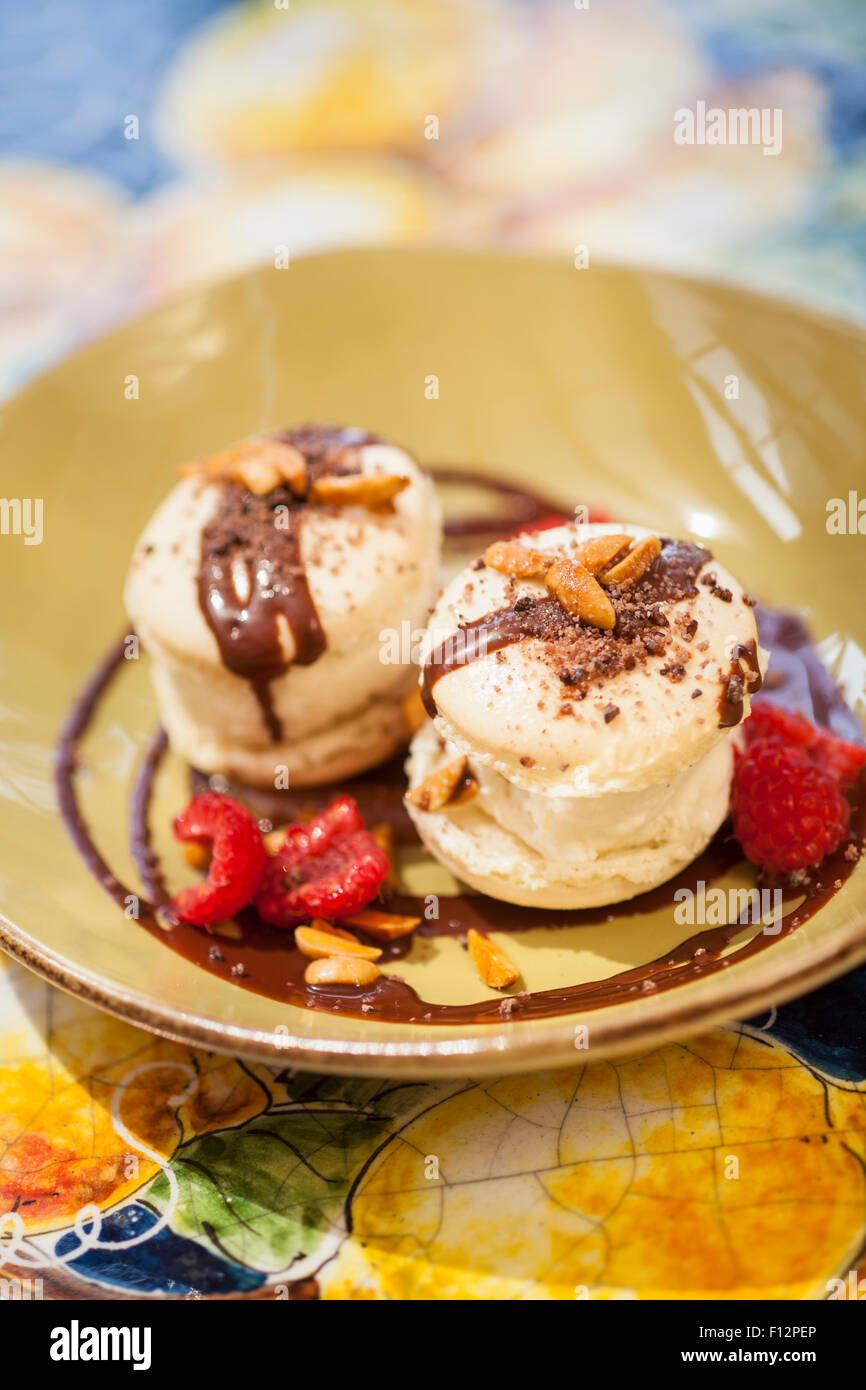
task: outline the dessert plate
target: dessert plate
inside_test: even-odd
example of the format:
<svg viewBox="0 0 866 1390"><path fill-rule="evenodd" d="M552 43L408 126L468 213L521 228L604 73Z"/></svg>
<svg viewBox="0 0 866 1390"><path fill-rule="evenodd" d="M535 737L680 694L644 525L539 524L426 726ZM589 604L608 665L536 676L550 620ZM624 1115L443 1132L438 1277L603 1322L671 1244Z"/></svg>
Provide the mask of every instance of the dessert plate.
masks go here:
<svg viewBox="0 0 866 1390"><path fill-rule="evenodd" d="M866 633L856 487L864 480L866 336L849 327L745 292L656 273L610 269L574 270L569 263L465 253L364 251L318 257L186 295L74 356L4 407L3 574L0 842L3 846L0 945L55 984L159 1034L220 1050L326 1071L437 1076L515 1071L631 1052L724 1020L746 1018L818 985L866 957L866 868L861 862L793 932L733 934L714 959L683 957L683 944L701 928L676 922L670 893L561 928L539 919L509 946L529 992L584 986L580 1011L547 1016L485 1015L485 1022L386 1023L305 1009L257 994L186 959L120 909L81 858L58 812L52 771L58 735L74 699L114 640L128 631L119 596L133 542L182 461L268 427L315 418L359 423L405 444L424 464L466 469L545 493L567 513L584 506L708 545L761 602L801 614L845 680L849 704L863 703ZM92 843L121 884L139 884L128 833L129 805L157 718L145 662L130 643L79 748L76 787ZM419 941L400 971L424 1000L460 1006L498 997L478 984L458 941L445 935ZM170 880L189 874L171 842L170 821L188 797L188 770L171 754L159 763L148 820ZM446 897L458 888L444 871L408 848L400 865L407 892ZM661 988L608 987L667 957L687 965ZM743 865L717 865L713 886L726 890L754 882ZM472 505L492 506L503 494L474 488Z"/></svg>

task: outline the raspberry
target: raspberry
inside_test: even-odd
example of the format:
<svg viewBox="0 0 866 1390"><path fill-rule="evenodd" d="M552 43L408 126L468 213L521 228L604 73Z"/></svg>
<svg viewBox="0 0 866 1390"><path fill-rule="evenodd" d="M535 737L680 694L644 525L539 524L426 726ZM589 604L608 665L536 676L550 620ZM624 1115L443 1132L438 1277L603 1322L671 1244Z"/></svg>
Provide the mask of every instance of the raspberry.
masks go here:
<svg viewBox="0 0 866 1390"><path fill-rule="evenodd" d="M347 795L335 799L326 809L307 822L294 823L288 827L284 843L276 855L269 859L255 902L259 914L267 922L280 927L293 927L315 915L335 919L358 912L372 900L389 871L388 857L365 827L356 803Z"/></svg>
<svg viewBox="0 0 866 1390"><path fill-rule="evenodd" d="M571 516L561 513L550 513L537 518L530 523L519 526L510 535L517 536L524 534L532 534L562 526L571 521Z"/></svg>
<svg viewBox="0 0 866 1390"><path fill-rule="evenodd" d="M511 535L531 534L562 526L575 520L573 514L553 512L553 513L543 515L530 523L518 527ZM593 508L589 510L587 520L591 523L610 523L613 518L600 509Z"/></svg>
<svg viewBox="0 0 866 1390"><path fill-rule="evenodd" d="M180 921L199 926L213 925L231 918L251 901L267 864L267 856L257 822L245 807L231 798L214 792L196 795L185 810L174 820L174 832L177 840L213 844L208 879L199 885L184 889L172 899L171 909Z"/></svg>
<svg viewBox="0 0 866 1390"><path fill-rule="evenodd" d="M733 829L748 859L771 873L786 874L816 865L841 844L849 829L850 811L834 777L798 747L785 747L774 738L757 741L736 759L732 799Z"/></svg>
<svg viewBox="0 0 866 1390"><path fill-rule="evenodd" d="M835 777L844 786L853 785L866 762L866 746L849 743L833 733L817 727L804 717L761 701L753 705L751 715L744 727L746 743L751 746L758 742L772 740L798 748L807 754L812 761Z"/></svg>

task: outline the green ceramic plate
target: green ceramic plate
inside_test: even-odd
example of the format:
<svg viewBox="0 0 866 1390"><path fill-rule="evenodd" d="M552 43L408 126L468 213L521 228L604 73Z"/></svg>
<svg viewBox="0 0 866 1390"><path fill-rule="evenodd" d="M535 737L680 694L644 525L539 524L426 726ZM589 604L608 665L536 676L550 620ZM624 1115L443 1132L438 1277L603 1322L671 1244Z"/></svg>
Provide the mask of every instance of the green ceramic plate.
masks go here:
<svg viewBox="0 0 866 1390"><path fill-rule="evenodd" d="M9 404L2 415L5 495L44 500L43 542L0 535L4 579L0 791L4 948L62 987L158 1033L219 1049L335 1072L477 1074L575 1062L575 1024L587 1024L592 1058L639 1049L731 1017L744 1017L818 985L866 957L866 866L804 927L746 961L670 989L577 1016L451 1028L356 1021L274 1003L188 964L120 913L82 865L56 812L51 761L58 730L73 694L125 621L119 596L131 545L181 461L268 426L319 417L363 424L405 443L424 461L472 464L543 488L567 506L599 502L616 516L705 540L751 591L773 604L801 609L856 685L866 646L862 536L827 534L827 502L860 487L864 494L866 338L851 328L734 290L653 273L593 268L493 255L366 251L319 257L187 295L76 355ZM126 838L126 802L138 757L157 719L145 661L127 663L82 751L81 797L97 843L119 877L135 880ZM529 990L597 980L657 957L687 935L668 909L561 932L535 931L511 943ZM465 1003L481 992L457 943L436 940L400 969L426 998ZM185 770L169 759L159 780L154 823L163 828L185 798Z"/></svg>

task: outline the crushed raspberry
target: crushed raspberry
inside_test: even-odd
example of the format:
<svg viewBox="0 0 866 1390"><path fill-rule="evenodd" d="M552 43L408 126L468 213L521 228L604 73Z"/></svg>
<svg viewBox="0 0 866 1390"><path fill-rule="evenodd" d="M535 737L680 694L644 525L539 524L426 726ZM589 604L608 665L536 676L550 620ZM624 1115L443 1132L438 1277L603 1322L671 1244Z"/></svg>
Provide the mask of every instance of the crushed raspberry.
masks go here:
<svg viewBox="0 0 866 1390"><path fill-rule="evenodd" d="M203 883L182 890L172 901L171 909L180 921L199 926L208 926L226 921L251 902L268 860L257 823L248 810L233 798L213 792L196 795L187 807L173 822L176 839L212 847L208 877Z"/></svg>
<svg viewBox="0 0 866 1390"><path fill-rule="evenodd" d="M751 714L744 727L745 738L748 746L771 740L800 749L816 764L832 775L845 787L853 785L866 762L866 746L851 743L828 731L817 727L804 717L762 701L753 704Z"/></svg>
<svg viewBox="0 0 866 1390"><path fill-rule="evenodd" d="M770 873L786 874L814 866L840 846L849 829L850 809L834 776L815 762L799 747L786 747L774 738L756 741L736 759L732 797L733 829L748 859Z"/></svg>
<svg viewBox="0 0 866 1390"><path fill-rule="evenodd" d="M365 827L355 801L350 796L341 796L309 821L294 823L287 828L285 842L269 860L254 903L264 921L280 927L292 927L314 916L337 919L360 911L374 898L390 867L388 857Z"/></svg>

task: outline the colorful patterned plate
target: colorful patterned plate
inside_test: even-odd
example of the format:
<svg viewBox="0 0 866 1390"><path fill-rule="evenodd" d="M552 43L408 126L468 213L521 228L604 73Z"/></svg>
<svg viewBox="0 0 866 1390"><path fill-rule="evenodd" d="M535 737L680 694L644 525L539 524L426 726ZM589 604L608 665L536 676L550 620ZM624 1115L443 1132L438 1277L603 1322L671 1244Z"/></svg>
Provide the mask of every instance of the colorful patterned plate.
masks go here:
<svg viewBox="0 0 866 1390"><path fill-rule="evenodd" d="M860 596L863 545L849 493L863 474L866 337L852 329L746 293L663 275L494 256L388 251L322 256L185 296L85 350L20 395L4 410L4 593L0 783L0 835L4 849L0 941L8 951L63 988L158 1033L192 1043L325 1071L473 1076L572 1063L584 1048L596 1059L660 1043L807 991L866 957L866 869L860 864L839 892L795 932L774 936L748 958L736 955L755 927L730 944L730 965L689 975L674 987L630 994L614 1005L552 1018L453 1026L376 1023L278 1004L186 962L118 910L80 860L58 815L52 783L53 746L72 697L125 623L119 595L132 541L183 460L270 425L319 417L361 423L408 444L424 462L473 466L540 487L566 507L598 503L614 515L706 541L752 592L770 604L803 611L855 702L862 700L866 622ZM126 832L128 796L157 713L144 661L126 661L82 747L79 783L84 812L101 853L121 880L136 883ZM671 904L586 926L521 932L509 946L530 991L604 980L669 953L696 929L676 925ZM425 999L466 1004L483 995L456 941L422 942L400 971ZM186 770L169 757L158 778L152 821L171 876L184 872L165 831L186 794ZM448 892L443 874L415 859L405 870L413 891ZM828 502L843 498L848 535L828 530ZM726 887L750 882L736 867L719 882Z"/></svg>

